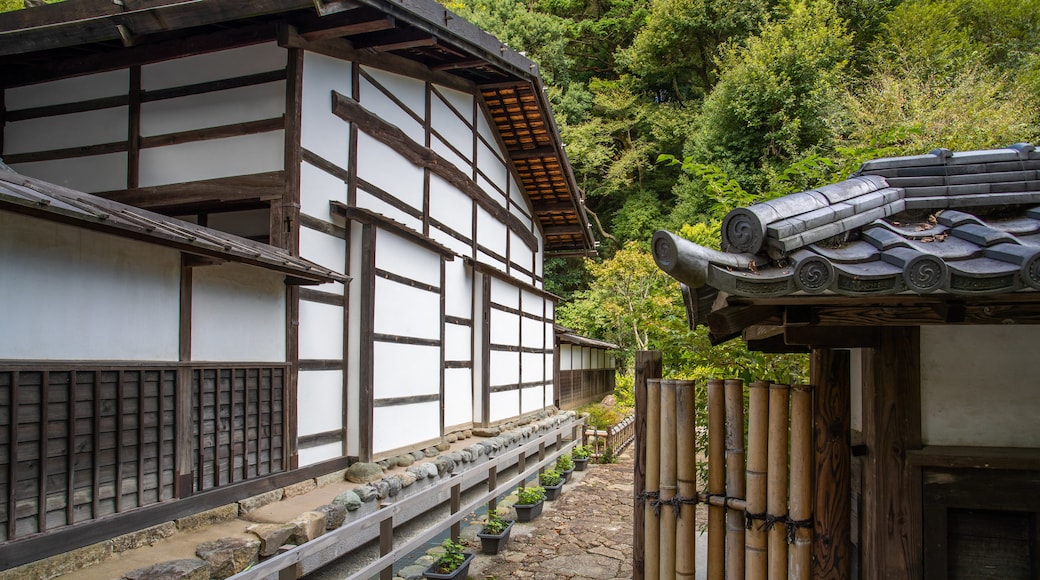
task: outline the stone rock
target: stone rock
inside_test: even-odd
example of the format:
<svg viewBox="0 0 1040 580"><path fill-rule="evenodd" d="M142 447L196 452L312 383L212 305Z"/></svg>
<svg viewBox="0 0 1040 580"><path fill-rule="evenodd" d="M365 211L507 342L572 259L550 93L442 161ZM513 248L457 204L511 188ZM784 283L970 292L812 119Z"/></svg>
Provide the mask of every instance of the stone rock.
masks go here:
<svg viewBox="0 0 1040 580"><path fill-rule="evenodd" d="M381 479L383 475L383 471L379 464L362 462L357 462L348 467L346 476L347 480L354 483L369 483Z"/></svg>
<svg viewBox="0 0 1040 580"><path fill-rule="evenodd" d="M397 575L405 580L418 580L422 578L422 575L426 568L421 565L410 565L402 568L397 572Z"/></svg>
<svg viewBox="0 0 1040 580"><path fill-rule="evenodd" d="M355 511L361 507L362 502L359 496L354 491L346 491L341 493L333 500L333 504L344 506L348 511Z"/></svg>
<svg viewBox="0 0 1040 580"><path fill-rule="evenodd" d="M388 461L384 459L377 462L376 461L377 466L378 464L382 470L385 471L390 469L390 466Z"/></svg>
<svg viewBox="0 0 1040 580"><path fill-rule="evenodd" d="M222 506L175 520L179 532L186 533L192 532L216 523L222 522L237 518L239 514L239 508L237 503Z"/></svg>
<svg viewBox="0 0 1040 580"><path fill-rule="evenodd" d="M467 439L472 438L474 434L472 430L466 430L464 431L463 432L463 439Z"/></svg>
<svg viewBox="0 0 1040 580"><path fill-rule="evenodd" d="M283 496L283 489L279 489L246 498L238 502L239 509L241 513L248 513L275 502L282 500Z"/></svg>
<svg viewBox="0 0 1040 580"><path fill-rule="evenodd" d="M290 524L256 524L247 527L246 531L256 535L260 542L259 556L266 557L276 554L281 546L286 543L293 534L297 526Z"/></svg>
<svg viewBox="0 0 1040 580"><path fill-rule="evenodd" d="M449 444L454 443L458 441L458 437L455 433L451 433L446 436L446 442Z"/></svg>
<svg viewBox="0 0 1040 580"><path fill-rule="evenodd" d="M303 495L317 488L317 482L313 479L308 479L301 482L283 488L284 496L286 499Z"/></svg>
<svg viewBox="0 0 1040 580"><path fill-rule="evenodd" d="M445 452L449 451L451 447L449 443L445 441L443 441L439 443L434 447L440 452Z"/></svg>
<svg viewBox="0 0 1040 580"><path fill-rule="evenodd" d="M447 457L442 456L435 458L434 462L433 462L437 469L438 475L442 475L446 473L451 473L452 463Z"/></svg>
<svg viewBox="0 0 1040 580"><path fill-rule="evenodd" d="M256 538L224 538L203 543L196 548L196 555L210 564L210 578L217 580L222 580L240 572L249 566L257 563L261 542Z"/></svg>
<svg viewBox="0 0 1040 580"><path fill-rule="evenodd" d="M407 467L411 465L415 462L415 458L409 454L403 454L399 456L398 455L397 460L398 466L403 467Z"/></svg>
<svg viewBox="0 0 1040 580"><path fill-rule="evenodd" d="M473 435L479 437L495 437L501 433L501 429L498 427L490 427L488 428L476 428L472 430Z"/></svg>
<svg viewBox="0 0 1040 580"><path fill-rule="evenodd" d="M131 571L123 576L128 580L210 580L210 564L203 560L191 558L163 562Z"/></svg>
<svg viewBox="0 0 1040 580"><path fill-rule="evenodd" d="M360 499L361 501L366 503L377 498L377 492L375 488L370 485L356 487L352 490Z"/></svg>
<svg viewBox="0 0 1040 580"><path fill-rule="evenodd" d="M406 488L410 486L415 483L416 479L416 474L409 471L407 471L396 476L399 478L402 488Z"/></svg>
<svg viewBox="0 0 1040 580"><path fill-rule="evenodd" d="M426 458L430 458L434 457L438 455L439 451L436 447L429 447L423 450L424 456Z"/></svg>
<svg viewBox="0 0 1040 580"><path fill-rule="evenodd" d="M387 483L385 479L383 479L372 483L371 485L376 491L377 497L380 499L385 499L389 494L389 483Z"/></svg>
<svg viewBox="0 0 1040 580"><path fill-rule="evenodd" d="M323 487L330 484L340 482L346 480L346 470L343 469L320 476L316 478L317 487Z"/></svg>
<svg viewBox="0 0 1040 580"><path fill-rule="evenodd" d="M394 457L389 457L385 460L390 469L392 469L398 466L399 465L397 456L392 456Z"/></svg>
<svg viewBox="0 0 1040 580"><path fill-rule="evenodd" d="M317 538L323 534L325 530L326 518L324 513L315 511L309 511L302 513L290 523L294 525L295 529L292 537L290 541L298 545Z"/></svg>
<svg viewBox="0 0 1040 580"><path fill-rule="evenodd" d="M462 453L458 451L454 451L447 454L447 457L451 460L457 465L458 465L464 462L464 459Z"/></svg>
<svg viewBox="0 0 1040 580"><path fill-rule="evenodd" d="M417 480L422 479L426 477L425 463L421 464L417 464L407 468L405 473L410 473L414 475Z"/></svg>
<svg viewBox="0 0 1040 580"><path fill-rule="evenodd" d="M411 454L414 460L416 461L420 461L426 458L426 457L425 453L421 450L416 450L418 451L413 451Z"/></svg>
<svg viewBox="0 0 1040 580"><path fill-rule="evenodd" d="M345 521L347 510L345 506L334 504L326 504L315 508L315 511L324 513L326 517L325 530L333 530L339 528Z"/></svg>
<svg viewBox="0 0 1040 580"><path fill-rule="evenodd" d="M383 479L389 487L388 496L391 497L396 497L400 492L403 487L402 483L398 475L393 475Z"/></svg>
<svg viewBox="0 0 1040 580"><path fill-rule="evenodd" d="M426 462L421 465L427 478L437 478L439 474L439 470L435 464L430 462Z"/></svg>
<svg viewBox="0 0 1040 580"><path fill-rule="evenodd" d="M461 451L460 454L463 462L471 462L475 460L475 458L469 448L468 448Z"/></svg>
<svg viewBox="0 0 1040 580"><path fill-rule="evenodd" d="M616 398L612 395L607 395L601 400L600 404L607 407L614 407L616 404Z"/></svg>
<svg viewBox="0 0 1040 580"><path fill-rule="evenodd" d="M117 553L152 545L160 540L168 538L172 536L176 533L176 525L172 522L167 522L162 524L112 538L112 550Z"/></svg>

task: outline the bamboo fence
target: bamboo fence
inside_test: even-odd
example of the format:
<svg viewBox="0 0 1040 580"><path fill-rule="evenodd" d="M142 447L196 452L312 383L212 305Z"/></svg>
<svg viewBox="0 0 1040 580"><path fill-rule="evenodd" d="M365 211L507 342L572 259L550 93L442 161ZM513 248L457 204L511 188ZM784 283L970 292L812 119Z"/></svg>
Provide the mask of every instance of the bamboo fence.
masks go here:
<svg viewBox="0 0 1040 580"><path fill-rule="evenodd" d="M707 579L800 580L811 578L813 448L812 443L813 389L807 385L789 386L757 381L745 387L743 380L707 380L707 471L705 479L698 480L696 385L693 381L649 379L645 385L647 427L645 437L646 476L641 497L645 528L640 532L645 552L642 579L693 579L696 575L696 503L707 504ZM705 490L697 490L698 481L706 481Z"/></svg>

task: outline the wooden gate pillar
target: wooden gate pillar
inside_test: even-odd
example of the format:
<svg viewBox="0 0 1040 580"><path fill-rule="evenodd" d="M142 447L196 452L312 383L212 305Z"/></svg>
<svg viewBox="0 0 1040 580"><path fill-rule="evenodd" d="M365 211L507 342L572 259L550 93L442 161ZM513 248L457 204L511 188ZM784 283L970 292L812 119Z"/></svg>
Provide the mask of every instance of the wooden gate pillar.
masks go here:
<svg viewBox="0 0 1040 580"><path fill-rule="evenodd" d="M849 352L824 348L814 348L811 361L811 382L816 388L816 409L814 414L815 482L813 539L812 543L814 580L836 579L844 580L850 577L851 535L850 489L851 483L850 405L851 368Z"/></svg>
<svg viewBox="0 0 1040 580"><path fill-rule="evenodd" d="M662 377L662 351L637 351L635 355L635 372L634 389L636 413L635 436L634 512L633 529L633 580L644 580L644 507L641 498L645 489L646 469L646 435L647 431L646 410L646 379Z"/></svg>

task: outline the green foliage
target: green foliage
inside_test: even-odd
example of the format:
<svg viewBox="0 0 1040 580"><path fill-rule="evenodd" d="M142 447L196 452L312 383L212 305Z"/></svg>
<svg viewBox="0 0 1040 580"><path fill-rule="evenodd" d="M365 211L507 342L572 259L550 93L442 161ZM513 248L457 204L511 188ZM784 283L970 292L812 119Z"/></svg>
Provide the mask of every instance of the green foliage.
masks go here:
<svg viewBox="0 0 1040 580"><path fill-rule="evenodd" d="M604 446L603 450L599 458L598 463L603 464L612 464L617 463L618 458L612 446Z"/></svg>
<svg viewBox="0 0 1040 580"><path fill-rule="evenodd" d="M634 382L634 378L631 374L626 375L615 373L615 387L613 393L616 406L622 409L633 409L635 405Z"/></svg>
<svg viewBox="0 0 1040 580"><path fill-rule="evenodd" d="M447 574L457 569L464 561L466 556L462 551L465 545L452 541L451 538L446 538L441 545L443 552L434 563L434 571L440 574Z"/></svg>
<svg viewBox="0 0 1040 580"><path fill-rule="evenodd" d="M587 459L591 456L592 451L590 447L585 445L576 445L572 450L571 454L574 459Z"/></svg>
<svg viewBox="0 0 1040 580"><path fill-rule="evenodd" d="M533 505L545 499L545 491L543 487L539 486L527 486L525 487L518 488L517 493L518 498L516 503L522 505Z"/></svg>
<svg viewBox="0 0 1040 580"><path fill-rule="evenodd" d="M511 522L503 519L501 517L496 510L489 509L481 532L485 534L497 535L501 534Z"/></svg>
<svg viewBox="0 0 1040 580"><path fill-rule="evenodd" d="M555 486L563 482L563 478L560 472L556 469L548 469L539 474L539 482L541 486L548 487ZM525 501L520 503L526 503Z"/></svg>
<svg viewBox="0 0 1040 580"><path fill-rule="evenodd" d="M574 469L574 464L570 454L565 454L560 456L557 460L555 468L558 471L562 473Z"/></svg>

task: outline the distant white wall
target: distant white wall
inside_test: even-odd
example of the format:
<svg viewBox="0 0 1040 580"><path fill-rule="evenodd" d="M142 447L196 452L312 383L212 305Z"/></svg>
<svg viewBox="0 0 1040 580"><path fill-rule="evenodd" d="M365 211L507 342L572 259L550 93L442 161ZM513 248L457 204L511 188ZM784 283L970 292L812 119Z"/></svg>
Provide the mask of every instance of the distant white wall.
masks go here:
<svg viewBox="0 0 1040 580"><path fill-rule="evenodd" d="M1038 395L1034 360L1036 345L1040 343L1040 326L949 326L921 327L922 436L925 444L1024 447L1040 447L1040 399Z"/></svg>
<svg viewBox="0 0 1040 580"><path fill-rule="evenodd" d="M0 211L0 328L0 359L177 361L179 353L179 333L180 255L177 251L69 226Z"/></svg>
<svg viewBox="0 0 1040 580"><path fill-rule="evenodd" d="M375 429L373 436L373 453L375 454L408 447L417 443L437 439L440 435L440 406L438 402L431 402L387 407L376 407L373 411L374 425L381 425L385 428Z"/></svg>
<svg viewBox="0 0 1040 580"><path fill-rule="evenodd" d="M229 263L221 265L195 268L192 275L192 361L235 361L282 362L286 360L285 327L285 275L242 264Z"/></svg>

